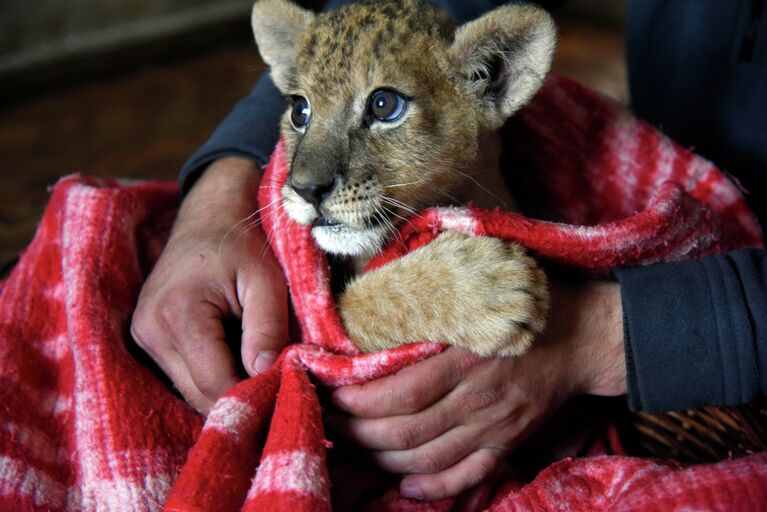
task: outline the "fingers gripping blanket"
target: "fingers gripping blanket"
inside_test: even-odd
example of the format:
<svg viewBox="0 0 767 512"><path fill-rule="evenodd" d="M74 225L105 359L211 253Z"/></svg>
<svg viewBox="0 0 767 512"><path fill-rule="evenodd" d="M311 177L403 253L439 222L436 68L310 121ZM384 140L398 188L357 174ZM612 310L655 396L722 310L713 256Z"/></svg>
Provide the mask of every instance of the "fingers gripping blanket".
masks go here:
<svg viewBox="0 0 767 512"><path fill-rule="evenodd" d="M369 381L442 351L437 344L412 344L382 353L359 355L346 336L330 293L328 265L307 230L282 216L278 189L287 177L282 148L278 147L262 183L263 222L289 283L302 341L288 347L268 373L240 382L217 403L205 423L141 362L146 360L127 338L128 319L144 276L158 255L175 212L175 186L167 184L131 184L74 177L59 182L34 240L0 291L0 510L37 510L308 511L336 509L363 510L637 510L662 509L757 510L767 502L767 454L756 454L711 465L683 466L671 462L614 455L617 445L593 445L587 457L560 460L543 469L530 481L515 476L488 483L455 501L417 502L398 497L396 478L359 467L325 437L318 390ZM561 78L553 78L515 122L510 170L513 188L527 210L544 221L509 213L462 208L428 210L406 224L397 240L369 265L374 268L425 244L445 229L494 236L522 244L538 257L583 272L604 274L616 266L688 258L762 243L761 232L736 186L711 164L680 147L611 102Z"/></svg>

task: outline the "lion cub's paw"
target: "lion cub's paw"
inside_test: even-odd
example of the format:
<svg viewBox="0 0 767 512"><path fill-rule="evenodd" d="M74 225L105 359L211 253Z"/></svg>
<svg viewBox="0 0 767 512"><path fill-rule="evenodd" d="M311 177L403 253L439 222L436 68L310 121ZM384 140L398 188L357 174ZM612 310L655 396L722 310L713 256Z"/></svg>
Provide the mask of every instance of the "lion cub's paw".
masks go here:
<svg viewBox="0 0 767 512"><path fill-rule="evenodd" d="M482 356L498 355L508 356L521 354L530 346L535 336L544 330L548 299L545 274L521 247L488 237L472 237L456 233L443 233L431 243L383 267L358 277L349 284L340 298L339 306L348 334L361 350L368 352L417 341L435 341L465 347Z"/></svg>

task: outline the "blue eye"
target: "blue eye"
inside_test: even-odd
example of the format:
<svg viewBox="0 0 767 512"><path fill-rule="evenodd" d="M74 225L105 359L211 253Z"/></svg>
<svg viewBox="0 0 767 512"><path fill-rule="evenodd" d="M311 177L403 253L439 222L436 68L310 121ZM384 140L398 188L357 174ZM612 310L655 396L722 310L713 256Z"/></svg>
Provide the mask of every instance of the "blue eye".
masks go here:
<svg viewBox="0 0 767 512"><path fill-rule="evenodd" d="M369 109L370 115L377 120L384 122L391 122L395 121L401 117L405 110L407 101L400 95L394 91L381 89L374 92L370 98Z"/></svg>
<svg viewBox="0 0 767 512"><path fill-rule="evenodd" d="M293 128L299 131L303 131L308 123L311 113L311 109L308 101L306 98L299 96L295 96L291 98L290 115L290 120Z"/></svg>

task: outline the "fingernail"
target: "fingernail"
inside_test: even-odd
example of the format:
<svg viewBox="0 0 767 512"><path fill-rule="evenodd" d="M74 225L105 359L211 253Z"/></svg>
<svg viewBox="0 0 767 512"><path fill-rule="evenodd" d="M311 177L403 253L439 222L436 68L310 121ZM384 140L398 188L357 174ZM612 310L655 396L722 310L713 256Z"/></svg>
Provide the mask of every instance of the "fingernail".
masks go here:
<svg viewBox="0 0 767 512"><path fill-rule="evenodd" d="M423 499L423 495L422 491L418 485L410 483L403 483L400 490L402 496L406 498L415 499L419 500Z"/></svg>
<svg viewBox="0 0 767 512"><path fill-rule="evenodd" d="M253 368L257 374L261 374L267 371L273 365L277 358L276 352L272 351L263 351L256 357L253 364Z"/></svg>

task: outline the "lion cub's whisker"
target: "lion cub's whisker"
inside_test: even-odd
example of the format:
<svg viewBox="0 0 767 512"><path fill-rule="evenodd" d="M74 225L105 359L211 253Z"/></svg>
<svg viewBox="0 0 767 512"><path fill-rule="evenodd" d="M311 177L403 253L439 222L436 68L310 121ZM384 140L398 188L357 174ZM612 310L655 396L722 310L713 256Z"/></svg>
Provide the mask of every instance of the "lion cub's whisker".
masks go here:
<svg viewBox="0 0 767 512"><path fill-rule="evenodd" d="M413 215L417 215L417 211L414 208L407 204L403 202L385 195L379 194L380 198L385 202L398 207Z"/></svg>
<svg viewBox="0 0 767 512"><path fill-rule="evenodd" d="M259 258L259 263L263 262L263 260L268 251L270 250L274 236L273 232L266 231L266 244L264 244ZM279 214L275 219L274 224L278 226L287 218L289 218L288 212L284 210L280 210Z"/></svg>
<svg viewBox="0 0 767 512"><path fill-rule="evenodd" d="M271 207L277 203L281 198L277 198L267 205L256 210L244 218L234 224L224 235L219 245L218 252L219 258L224 244L231 233L239 226L243 223L248 221L261 212L266 209ZM260 222L260 218L256 222L255 226ZM235 241L235 244L239 238L239 235ZM246 231L250 228L246 228L245 231Z"/></svg>
<svg viewBox="0 0 767 512"><path fill-rule="evenodd" d="M408 219L397 213L393 210L383 205L380 205L380 209L381 208L386 212L394 216L395 216L403 221L408 222Z"/></svg>
<svg viewBox="0 0 767 512"><path fill-rule="evenodd" d="M391 210L385 206L381 205L381 208L395 216L396 216L401 219L407 224L413 227L411 220L408 218L403 217ZM392 233L394 233L398 239L402 237L401 236L399 230L393 227L392 229Z"/></svg>
<svg viewBox="0 0 767 512"><path fill-rule="evenodd" d="M381 205L375 205L374 207L376 212L381 220L392 233L396 233L396 229L386 212L387 210Z"/></svg>
<svg viewBox="0 0 767 512"><path fill-rule="evenodd" d="M450 193L446 191L438 191L438 194L445 197L450 200L451 203L456 205L460 205L465 203L466 202L460 200Z"/></svg>
<svg viewBox="0 0 767 512"><path fill-rule="evenodd" d="M383 187L384 189L405 187L422 183L423 183L427 180L421 179L406 183L399 183L395 184L387 185Z"/></svg>
<svg viewBox="0 0 767 512"><path fill-rule="evenodd" d="M271 250L272 242L274 239L274 234L267 232L266 235L266 242L261 250L261 255L259 258L259 263L263 262L267 252ZM279 216L275 220L275 225L279 225L288 215L288 213L284 211L281 211Z"/></svg>
<svg viewBox="0 0 767 512"><path fill-rule="evenodd" d="M504 209L508 209L509 205L501 198L496 194L492 192L484 186L472 176L466 173L456 169L456 172L462 175L471 181L482 190L498 201L502 205Z"/></svg>

